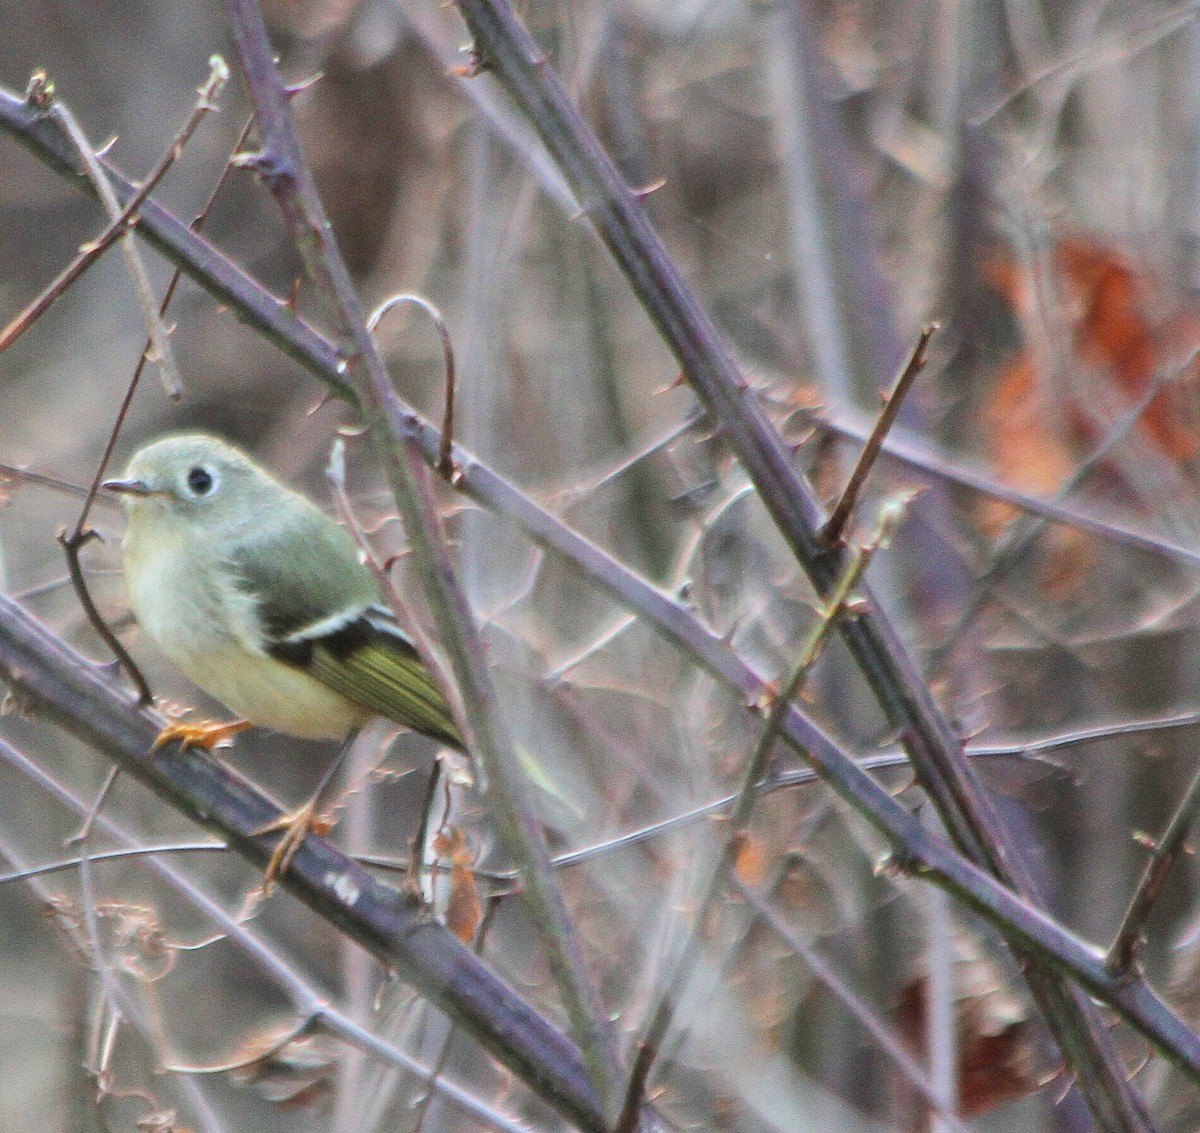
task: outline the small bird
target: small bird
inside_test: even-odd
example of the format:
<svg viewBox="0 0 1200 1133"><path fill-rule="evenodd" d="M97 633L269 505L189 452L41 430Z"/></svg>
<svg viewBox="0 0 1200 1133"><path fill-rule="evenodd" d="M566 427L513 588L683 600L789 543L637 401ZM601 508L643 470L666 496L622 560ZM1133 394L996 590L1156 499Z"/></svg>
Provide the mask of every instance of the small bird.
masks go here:
<svg viewBox="0 0 1200 1133"><path fill-rule="evenodd" d="M222 724L173 724L162 730L155 747L174 740L209 749L252 724L300 737L346 739L373 716L380 715L461 751L465 748L444 692L382 601L379 585L350 534L305 497L284 485L231 444L206 434L180 434L153 441L133 455L123 479L106 481L104 487L123 496L129 517L124 542L124 575L132 610L144 630L185 675L244 719ZM266 887L285 866L315 821L316 795L307 806L268 828L288 830L268 869Z"/></svg>

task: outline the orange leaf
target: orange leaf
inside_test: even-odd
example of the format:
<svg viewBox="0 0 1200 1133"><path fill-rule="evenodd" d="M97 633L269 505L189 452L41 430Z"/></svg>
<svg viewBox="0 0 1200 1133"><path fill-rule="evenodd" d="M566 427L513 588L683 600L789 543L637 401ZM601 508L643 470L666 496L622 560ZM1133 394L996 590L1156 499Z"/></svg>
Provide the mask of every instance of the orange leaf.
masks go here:
<svg viewBox="0 0 1200 1133"><path fill-rule="evenodd" d="M741 882L750 887L759 887L765 882L767 870L766 858L761 842L750 834L744 833L737 837L733 850L733 870Z"/></svg>
<svg viewBox="0 0 1200 1133"><path fill-rule="evenodd" d="M465 944L472 944L482 919L483 912L473 868L473 856L464 834L456 826L438 833L434 840L434 848L437 853L449 857L451 865L451 888L445 914L446 926Z"/></svg>

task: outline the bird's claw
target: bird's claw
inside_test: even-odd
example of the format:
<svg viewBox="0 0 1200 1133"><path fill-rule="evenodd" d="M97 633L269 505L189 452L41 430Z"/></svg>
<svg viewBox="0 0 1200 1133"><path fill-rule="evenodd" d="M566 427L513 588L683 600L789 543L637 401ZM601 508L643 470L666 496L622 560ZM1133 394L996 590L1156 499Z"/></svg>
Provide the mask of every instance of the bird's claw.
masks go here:
<svg viewBox="0 0 1200 1133"><path fill-rule="evenodd" d="M234 736L250 727L250 723L244 719L225 722L206 721L195 723L173 722L162 729L150 750L155 751L176 740L180 741L184 749L198 747L210 752L218 746L228 746Z"/></svg>
<svg viewBox="0 0 1200 1133"><path fill-rule="evenodd" d="M324 836L332 830L334 823L329 817L317 813L317 798L313 797L302 807L256 829L253 833L258 836L284 831L284 835L273 851L258 892L263 897L269 896L276 881L287 869L309 833L314 833Z"/></svg>

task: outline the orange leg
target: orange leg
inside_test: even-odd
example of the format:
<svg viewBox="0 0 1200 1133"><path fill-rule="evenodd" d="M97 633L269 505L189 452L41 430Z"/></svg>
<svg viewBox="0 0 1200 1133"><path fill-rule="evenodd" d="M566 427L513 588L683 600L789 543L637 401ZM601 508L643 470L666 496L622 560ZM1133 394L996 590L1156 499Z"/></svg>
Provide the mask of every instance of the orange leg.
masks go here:
<svg viewBox="0 0 1200 1133"><path fill-rule="evenodd" d="M323 837L332 830L334 823L330 818L319 813L318 807L325 791L350 748L357 733L357 728L344 740L338 755L326 769L315 791L303 806L256 830L254 834L261 835L283 830L285 834L272 853L259 893L264 897L269 895L277 878L286 870L308 834L313 832Z"/></svg>
<svg viewBox="0 0 1200 1133"><path fill-rule="evenodd" d="M332 830L334 823L328 816L320 815L317 810L319 791L303 806L255 830L254 835L264 835L284 830L283 837L273 851L258 892L264 897L270 894L278 877L286 871L296 853L310 832L323 836Z"/></svg>
<svg viewBox="0 0 1200 1133"><path fill-rule="evenodd" d="M175 722L164 727L153 744L152 750L156 751L169 743L177 740L181 742L183 748L198 747L210 752L217 746L228 746L234 736L252 726L247 720L235 720L223 723L210 721L194 723Z"/></svg>

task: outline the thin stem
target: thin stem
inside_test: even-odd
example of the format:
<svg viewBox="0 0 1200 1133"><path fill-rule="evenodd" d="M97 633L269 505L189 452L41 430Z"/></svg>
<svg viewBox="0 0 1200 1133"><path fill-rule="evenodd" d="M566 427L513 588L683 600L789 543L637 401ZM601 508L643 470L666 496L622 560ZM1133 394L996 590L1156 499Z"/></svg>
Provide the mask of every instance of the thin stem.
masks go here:
<svg viewBox="0 0 1200 1133"><path fill-rule="evenodd" d="M89 621L123 667L139 691L139 704L150 704L153 698L149 685L133 658L109 628L91 598L79 558L82 548L95 533L85 526L112 457L117 441L150 356L154 338L148 337L126 390L73 531L58 538L67 558L71 580ZM228 69L219 56L212 56L210 79L199 91L199 99L191 117L162 158L146 184L125 206L121 217L130 218L146 199L154 186L178 159L184 146L206 114L215 107L214 101L228 79ZM193 233L200 231L233 166L229 162L191 226ZM158 310L159 319L164 320L182 275L181 269L175 268ZM115 221L110 227L114 239L125 227ZM244 141L251 127L248 121L238 142ZM91 823L86 823L80 835L86 835ZM102 804L103 794L97 800L96 807Z"/></svg>
<svg viewBox="0 0 1200 1133"><path fill-rule="evenodd" d="M126 648L108 626L92 598L86 582L80 559L80 551L91 539L99 537L96 531L90 530L71 533L61 531L57 539L64 550L72 584L77 596L92 627L106 644L130 678L138 692L138 704L143 706L150 705L154 699L148 683Z"/></svg>
<svg viewBox="0 0 1200 1133"><path fill-rule="evenodd" d="M1194 776L1162 836L1155 845L1106 958L1106 967L1114 976L1125 976L1133 971L1145 927L1170 874L1181 855L1186 852L1186 840L1200 806L1200 770Z"/></svg>
<svg viewBox="0 0 1200 1133"><path fill-rule="evenodd" d="M217 109L217 102L228 78L228 69L219 55L210 58L210 75L198 92L198 100L189 118L163 156L133 196L110 221L100 236L82 245L75 258L45 290L0 332L0 352L8 348L45 313L54 302L119 238L136 222L136 215L142 204L181 156L183 149L207 114Z"/></svg>
<svg viewBox="0 0 1200 1133"><path fill-rule="evenodd" d="M39 112L54 122L75 149L110 219L116 224L120 219L121 209L108 177L93 148L68 108L54 97L52 85L47 83L44 76L35 75L30 84L29 100L38 106ZM131 230L123 224L120 239L122 250L149 335L153 342L153 359L158 365L165 390L172 399L178 400L182 395L183 387L169 343L169 333L158 316L152 288Z"/></svg>
<svg viewBox="0 0 1200 1133"><path fill-rule="evenodd" d="M882 449L885 440L915 379L925 367L928 343L939 328L938 324L932 322L923 327L914 348L889 392L885 394L883 407L858 459L843 491L821 531L822 539L828 544L835 544L841 540L845 526L852 513L862 489Z"/></svg>
<svg viewBox="0 0 1200 1133"><path fill-rule="evenodd" d="M452 341L443 315L439 308L424 296L410 293L403 293L391 296L372 312L367 323L368 329L374 332L385 315L400 304L409 303L417 306L428 314L439 337L443 353L445 394L440 447L434 467L446 480L451 480L454 473L454 467L452 458L453 446L456 385L456 364Z"/></svg>
<svg viewBox="0 0 1200 1133"><path fill-rule="evenodd" d="M883 452L889 459L926 475L1010 505L1014 508L1059 524L1087 532L1117 545L1145 551L1194 565L1200 564L1200 550L1155 534L1144 532L1063 504L1066 495L1060 490L1053 499L1046 499L997 482L993 473L981 466L946 453L925 439L894 432L884 441ZM812 424L817 431L864 442L870 431L865 419L849 413L814 418Z"/></svg>

